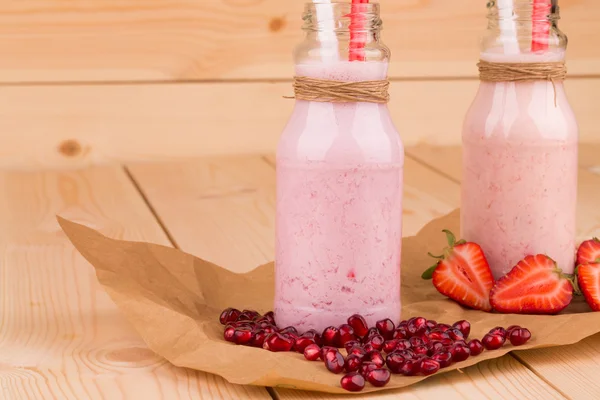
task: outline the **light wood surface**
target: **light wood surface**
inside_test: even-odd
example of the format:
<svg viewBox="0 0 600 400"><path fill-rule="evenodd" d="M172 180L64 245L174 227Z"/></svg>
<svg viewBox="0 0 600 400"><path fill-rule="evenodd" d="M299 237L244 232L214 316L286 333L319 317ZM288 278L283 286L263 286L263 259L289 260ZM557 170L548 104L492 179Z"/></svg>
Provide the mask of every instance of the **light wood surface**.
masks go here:
<svg viewBox="0 0 600 400"><path fill-rule="evenodd" d="M293 101L281 98L292 92L291 83L202 83L204 84L125 85L10 86L2 88L0 99L0 166L13 168L76 167L123 161L175 159L185 157L230 154L272 153L293 108ZM479 81L415 81L393 82L391 91L393 101L389 105L395 123L406 145L425 144L459 145L464 116L477 91ZM582 141L599 141L600 127L597 122L596 96L600 91L600 79L572 79L567 87L580 127Z"/></svg>
<svg viewBox="0 0 600 400"><path fill-rule="evenodd" d="M168 240L132 183L121 167L111 167L69 172L0 172L0 222L0 283L0 399L7 400L170 399L271 399L264 388L233 385L214 375L174 367L148 349L97 282L92 267L76 252L56 223L56 214L100 230L111 237L149 241L169 245Z"/></svg>
<svg viewBox="0 0 600 400"><path fill-rule="evenodd" d="M181 249L237 271L246 271L273 257L274 173L273 156L264 158L254 157L221 158L208 160L179 161L166 164L129 164L128 170L143 192L150 205ZM563 398L561 394L512 357L508 355L497 360L482 363L464 370L420 383L405 390L356 398L394 398L399 395L421 399L439 399L441 395L459 399L536 399ZM403 208L405 236L414 234L428 221L451 211L459 205L458 184L441 176L409 157L405 167L405 203ZM341 397L314 393L275 389L280 399L332 399Z"/></svg>
<svg viewBox="0 0 600 400"><path fill-rule="evenodd" d="M291 56L294 46L302 40L301 14L305 0L90 0L66 2L62 0L20 0L1 2L0 10L0 82L29 82L150 81L288 78L292 72ZM394 54L391 76L398 77L471 77L476 76L475 61L478 55L478 42L486 27L486 1L460 0L381 0L384 23L383 38ZM594 0L561 0L562 19L560 25L570 38L569 58L571 75L598 75L600 71L600 47L595 44L600 28L597 22L600 11L600 3Z"/></svg>

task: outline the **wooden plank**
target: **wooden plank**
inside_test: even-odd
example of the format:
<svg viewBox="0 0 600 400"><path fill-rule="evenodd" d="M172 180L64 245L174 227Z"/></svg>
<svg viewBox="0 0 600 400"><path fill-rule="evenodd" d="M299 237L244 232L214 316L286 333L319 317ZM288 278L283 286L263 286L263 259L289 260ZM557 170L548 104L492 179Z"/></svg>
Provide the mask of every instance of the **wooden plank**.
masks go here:
<svg viewBox="0 0 600 400"><path fill-rule="evenodd" d="M600 372L598 361L600 357L600 334L585 339L576 345L515 352L515 356L544 379L551 383L570 398L579 399L590 398L588 399L600 398L600 384L597 379ZM582 144L580 148L580 161L578 203L578 239L581 240L600 235L600 212L597 205L598 189L600 185L600 165L595 156L596 145ZM411 156L427 164L433 169L444 172L459 182L462 178L461 163L461 152L459 147L437 147L419 146L408 150Z"/></svg>
<svg viewBox="0 0 600 400"><path fill-rule="evenodd" d="M220 154L270 153L274 151L280 134L290 115L294 102L281 97L291 94L291 85L287 83L207 83L203 84L142 85L112 85L18 86L4 87L0 99L0 165L23 168L40 167L75 167L118 161L159 160ZM391 89L392 99L389 108L406 146L421 143L444 145L459 144L464 116L473 99L478 86L478 81L417 81L394 82ZM595 95L600 92L600 79L574 79L569 82L569 94L580 123L582 140L598 141L600 129L596 121Z"/></svg>
<svg viewBox="0 0 600 400"><path fill-rule="evenodd" d="M56 214L93 227L112 237L134 240L146 240L168 245L168 240L121 167L107 167L69 172L0 172L0 187L4 188L0 201L0 272L1 278L0 313L0 399L179 399L216 398L228 400L234 398L271 399L265 389L230 385L219 377L175 367L151 352L97 282L92 268L76 251L61 231L55 218Z"/></svg>
<svg viewBox="0 0 600 400"><path fill-rule="evenodd" d="M238 271L247 271L262 262L273 259L275 180L272 157L230 157L157 164L131 164L128 169L178 245L184 250ZM562 398L558 392L535 376L532 372L509 356L464 369L463 374L458 372L422 382L405 390L355 398L392 398L400 394L419 399L439 399L442 394L447 397L460 399L501 398L522 398L535 399ZM404 234L413 234L428 221L455 208L459 201L457 184L438 175L409 158L406 162L405 185ZM280 399L333 399L339 397L316 393L275 389Z"/></svg>
<svg viewBox="0 0 600 400"><path fill-rule="evenodd" d="M0 11L0 82L169 81L226 79L289 78L293 72L291 58L294 47L304 37L300 27L304 0L225 1L221 0L91 0L72 2L57 0L20 0L1 2ZM395 55L391 70L392 77L475 77L479 38L484 34L486 23L485 1L474 7L472 0L434 1L396 0L383 3L384 39ZM561 25L570 38L569 62L572 75L600 74L600 49L594 41L600 32L596 17L600 12L600 4L593 0L562 0L561 7L563 18Z"/></svg>

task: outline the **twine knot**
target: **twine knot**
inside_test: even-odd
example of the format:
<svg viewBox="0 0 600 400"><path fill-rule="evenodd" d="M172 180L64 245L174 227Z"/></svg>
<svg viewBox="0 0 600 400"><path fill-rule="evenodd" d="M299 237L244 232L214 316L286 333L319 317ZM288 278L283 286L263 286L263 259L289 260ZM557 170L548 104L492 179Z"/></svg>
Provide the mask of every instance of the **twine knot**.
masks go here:
<svg viewBox="0 0 600 400"><path fill-rule="evenodd" d="M355 82L341 81L313 78L301 76L295 76L293 85L295 96L284 98L310 101L340 103L365 102L385 104L389 102L390 95L388 91L390 83L389 80L361 81Z"/></svg>

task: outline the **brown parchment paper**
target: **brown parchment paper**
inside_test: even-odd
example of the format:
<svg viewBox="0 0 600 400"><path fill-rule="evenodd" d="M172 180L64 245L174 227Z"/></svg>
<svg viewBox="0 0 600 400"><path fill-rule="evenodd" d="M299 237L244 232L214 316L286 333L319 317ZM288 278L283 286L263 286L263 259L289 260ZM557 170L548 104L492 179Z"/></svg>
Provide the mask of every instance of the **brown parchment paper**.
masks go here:
<svg viewBox="0 0 600 400"><path fill-rule="evenodd" d="M231 383L290 388L336 393L347 393L339 385L340 376L327 371L321 362L309 362L299 353L275 353L255 348L234 345L224 341L218 318L221 310L228 307L251 308L263 313L272 309L274 290L274 268L272 263L261 266L246 274L236 274L216 265L175 249L153 244L122 241L110 239L87 227L59 218L60 225L76 248L94 267L100 282L114 301L131 322L151 349L177 366L186 367L220 375ZM533 332L532 340L523 349L572 344L600 331L600 313L592 313L580 296L563 314L552 316L533 316L497 314L465 309L439 294L429 281L422 281L420 274L433 263L427 255L427 251L438 252L446 246L445 237L440 230L448 228L458 233L459 213L455 212L431 222L415 236L402 239L402 283L403 319L421 315L447 324L465 318L472 323L472 337L482 337L490 328L515 324L526 326ZM499 357L515 349L509 345L497 351L489 351L440 371L441 373L475 364L487 359ZM379 389L368 385L363 392L405 387L426 378L394 375L388 386Z"/></svg>

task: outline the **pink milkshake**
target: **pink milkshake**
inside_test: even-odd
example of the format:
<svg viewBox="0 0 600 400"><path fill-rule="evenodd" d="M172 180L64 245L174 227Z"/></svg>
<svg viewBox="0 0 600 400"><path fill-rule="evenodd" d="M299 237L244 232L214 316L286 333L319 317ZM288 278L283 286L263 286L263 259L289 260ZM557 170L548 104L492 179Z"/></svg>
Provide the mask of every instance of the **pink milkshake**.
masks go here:
<svg viewBox="0 0 600 400"><path fill-rule="evenodd" d="M575 118L566 96L563 83L539 80L530 82L482 82L473 104L466 117L463 134L463 171L461 225L463 238L481 244L496 280L507 273L526 255L547 254L567 273L573 273L575 256L575 238L578 153L578 130ZM489 49L480 56L482 60L491 62L524 63L561 61L564 57L564 48L556 47L543 52L507 55L498 49Z"/></svg>

